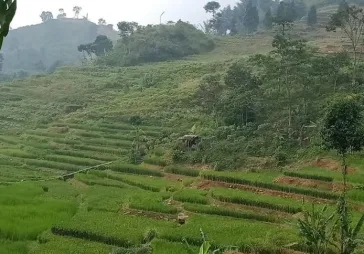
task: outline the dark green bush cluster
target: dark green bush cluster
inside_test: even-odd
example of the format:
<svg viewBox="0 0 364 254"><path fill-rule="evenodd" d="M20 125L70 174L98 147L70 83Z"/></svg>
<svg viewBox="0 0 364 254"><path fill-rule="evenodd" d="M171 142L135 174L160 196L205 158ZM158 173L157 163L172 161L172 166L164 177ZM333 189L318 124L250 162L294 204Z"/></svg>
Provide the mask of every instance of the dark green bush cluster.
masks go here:
<svg viewBox="0 0 364 254"><path fill-rule="evenodd" d="M302 208L288 206L275 204L265 202L242 198L243 197L229 197L221 195L215 195L213 192L213 197L223 202L233 203L238 204L249 206L265 208L267 209L285 212L288 213L295 214L301 212L302 212Z"/></svg>
<svg viewBox="0 0 364 254"><path fill-rule="evenodd" d="M110 164L112 165L104 166L103 169L109 169L116 172L131 173L129 174L145 175L159 177L163 177L164 175L163 173L156 170L151 169L137 165L129 164Z"/></svg>
<svg viewBox="0 0 364 254"><path fill-rule="evenodd" d="M264 215L249 213L233 210L220 207L215 207L202 205L192 204L184 204L184 209L191 212L208 214L215 215L225 216L238 218L254 220L260 221L271 222L276 222L277 220L273 217Z"/></svg>
<svg viewBox="0 0 364 254"><path fill-rule="evenodd" d="M101 65L120 66L130 66L148 62L156 62L176 59L191 55L198 54L210 51L214 48L215 44L207 35L190 24L180 21L172 25L162 25L148 26L140 29L131 35L119 41L112 53L104 57L98 59L97 63Z"/></svg>
<svg viewBox="0 0 364 254"><path fill-rule="evenodd" d="M183 167L182 166L172 165L167 167L164 170L165 172L175 174L184 175L188 176L195 177L199 176L199 171L197 170L192 169Z"/></svg>
<svg viewBox="0 0 364 254"><path fill-rule="evenodd" d="M111 245L122 247L130 247L133 245L130 241L114 237L105 236L86 231L61 227L62 226L53 226L51 229L52 233L57 235L74 237L91 241L98 242L106 244Z"/></svg>
<svg viewBox="0 0 364 254"><path fill-rule="evenodd" d="M231 177L227 176L221 176L205 173L201 175L203 178L214 181L218 181L230 183L237 184L247 185L256 187L280 191L282 192L293 193L310 196L317 198L320 198L333 200L337 200L338 196L337 194L309 189L304 189L287 186L278 185L273 183L262 182L256 181L252 181L240 178Z"/></svg>
<svg viewBox="0 0 364 254"><path fill-rule="evenodd" d="M322 176L316 175L305 174L301 173L291 172L284 172L284 174L285 176L301 178L306 179L316 180L328 182L333 182L334 179L331 177Z"/></svg>

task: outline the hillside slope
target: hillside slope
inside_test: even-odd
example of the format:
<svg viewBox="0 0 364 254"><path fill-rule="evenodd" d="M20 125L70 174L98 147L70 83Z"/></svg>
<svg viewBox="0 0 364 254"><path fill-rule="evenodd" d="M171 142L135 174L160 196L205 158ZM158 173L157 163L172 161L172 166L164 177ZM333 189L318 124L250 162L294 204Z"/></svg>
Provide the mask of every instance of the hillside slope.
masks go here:
<svg viewBox="0 0 364 254"><path fill-rule="evenodd" d="M95 40L98 35L105 35L110 36L112 40L117 38L117 32L105 26L99 26L87 20L63 19L54 19L37 25L33 25L11 30L7 39L4 43L2 51L4 56L4 71L8 72L21 70L32 71L41 71L34 65L40 61L42 61L46 68L59 60L64 64L73 64L79 61L79 53L77 50L77 46L83 43L89 43Z"/></svg>

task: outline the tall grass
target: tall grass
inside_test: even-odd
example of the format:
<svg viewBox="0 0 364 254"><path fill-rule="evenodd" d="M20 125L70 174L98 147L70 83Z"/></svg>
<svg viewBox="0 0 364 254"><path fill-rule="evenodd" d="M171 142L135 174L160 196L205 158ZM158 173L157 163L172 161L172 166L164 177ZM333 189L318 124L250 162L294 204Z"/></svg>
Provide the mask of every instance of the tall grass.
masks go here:
<svg viewBox="0 0 364 254"><path fill-rule="evenodd" d="M75 178L79 181L91 186L94 185L106 186L107 187L124 188L127 186L119 181L114 181L110 179L99 178L89 174L77 174Z"/></svg>
<svg viewBox="0 0 364 254"><path fill-rule="evenodd" d="M145 194L133 197L129 206L129 207L133 209L142 210L160 213L172 214L176 214L179 210L175 207L164 204L162 196L158 194L150 193L152 194Z"/></svg>
<svg viewBox="0 0 364 254"><path fill-rule="evenodd" d="M253 220L269 222L277 222L277 219L273 216L264 215L257 213L251 213L235 210L214 206L210 206L195 204L187 203L183 205L184 209L191 212L198 213L216 215L231 217L238 218Z"/></svg>
<svg viewBox="0 0 364 254"><path fill-rule="evenodd" d="M44 192L41 187L31 184L23 183L6 186L0 186L0 238L5 239L10 239L15 241L32 240L36 240L38 235L45 230L50 228L52 224L58 221L70 219L76 212L77 208L76 203L72 201L59 200L55 199L48 199L44 198Z"/></svg>
<svg viewBox="0 0 364 254"><path fill-rule="evenodd" d="M151 169L145 166L134 165L132 164L127 164L113 163L113 164L102 167L102 168L111 170L117 172L127 173L139 175L145 175L158 177L162 177L165 175L161 172L153 169Z"/></svg>
<svg viewBox="0 0 364 254"><path fill-rule="evenodd" d="M280 185L268 182L247 180L243 178L225 175L221 175L220 173L208 172L203 172L202 175L203 178L214 181L218 181L230 183L237 184L247 185L255 187L268 189L275 190L283 192L292 193L310 196L317 198L321 198L325 199L336 200L339 196L335 193L320 191L312 189L307 189L299 188L288 186Z"/></svg>
<svg viewBox="0 0 364 254"><path fill-rule="evenodd" d="M246 191L235 190L225 189L214 189L212 192L212 197L221 201L224 202L239 204L248 206L265 208L267 209L285 212L294 214L302 211L303 203L298 202L290 199L271 196L267 196L262 194L258 194Z"/></svg>
<svg viewBox="0 0 364 254"><path fill-rule="evenodd" d="M70 236L97 242L124 247L128 247L134 245L140 245L143 241L143 234L150 229L154 229L158 230L170 227L175 227L174 223L136 216L128 216L120 213L116 213L93 211L88 212L84 211L76 214L71 220L60 223L52 228L52 232L56 234Z"/></svg>
<svg viewBox="0 0 364 254"><path fill-rule="evenodd" d="M71 164L83 166L92 166L99 165L105 163L104 161L90 159L88 158L84 158L76 157L61 155L48 155L44 157L45 159L46 160L58 162Z"/></svg>
<svg viewBox="0 0 364 254"><path fill-rule="evenodd" d="M0 154L2 154L13 157L24 158L34 159L37 158L37 155L29 153L25 151L18 149L1 149L0 152Z"/></svg>
<svg viewBox="0 0 364 254"><path fill-rule="evenodd" d="M127 150L123 150L114 148L99 146L95 146L81 145L77 144L72 146L73 148L78 149L84 151L91 151L104 153L108 153L118 155L125 155L131 153Z"/></svg>
<svg viewBox="0 0 364 254"><path fill-rule="evenodd" d="M172 165L167 167L164 169L165 172L175 174L184 175L188 176L195 177L199 176L200 172L198 170L187 168L180 166L176 165Z"/></svg>
<svg viewBox="0 0 364 254"><path fill-rule="evenodd" d="M146 177L144 176L138 176L123 174L116 174L114 173L97 171L93 170L94 171L90 171L90 173L98 176L101 177L112 179L118 181L120 181L129 185L137 187L146 190L154 192L160 192L160 191L168 189L169 183L163 179Z"/></svg>
<svg viewBox="0 0 364 254"><path fill-rule="evenodd" d="M144 163L154 165L165 167L167 164L167 163L163 158L155 156L153 156L146 158L144 161Z"/></svg>
<svg viewBox="0 0 364 254"><path fill-rule="evenodd" d="M84 158L96 160L101 161L115 161L120 158L114 155L105 154L101 154L97 153L84 151L66 150L53 150L52 153L59 155L69 156L74 157Z"/></svg>
<svg viewBox="0 0 364 254"><path fill-rule="evenodd" d="M51 161L44 160L28 159L24 159L24 162L28 165L40 167L45 168L53 169L57 169L65 171L74 172L79 170L83 168L82 167L72 164L62 163Z"/></svg>
<svg viewBox="0 0 364 254"><path fill-rule="evenodd" d="M173 199L178 201L192 203L204 204L208 204L209 202L208 198L207 197L207 192L201 190L191 189L184 189L182 190L177 192L173 195Z"/></svg>
<svg viewBox="0 0 364 254"><path fill-rule="evenodd" d="M331 177L322 176L318 175L304 174L305 173L289 172L288 171L284 172L284 174L285 176L301 178L305 179L316 180L328 182L333 182L334 179Z"/></svg>

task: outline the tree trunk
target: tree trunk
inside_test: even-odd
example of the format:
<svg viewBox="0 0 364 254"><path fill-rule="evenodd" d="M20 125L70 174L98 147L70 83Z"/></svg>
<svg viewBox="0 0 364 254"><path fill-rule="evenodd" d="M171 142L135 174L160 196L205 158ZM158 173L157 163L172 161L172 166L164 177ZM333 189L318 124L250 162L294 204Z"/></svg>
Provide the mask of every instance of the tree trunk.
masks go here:
<svg viewBox="0 0 364 254"><path fill-rule="evenodd" d="M343 180L344 188L343 193L345 196L346 192L347 178L347 166L346 157L346 153L342 153L342 170Z"/></svg>

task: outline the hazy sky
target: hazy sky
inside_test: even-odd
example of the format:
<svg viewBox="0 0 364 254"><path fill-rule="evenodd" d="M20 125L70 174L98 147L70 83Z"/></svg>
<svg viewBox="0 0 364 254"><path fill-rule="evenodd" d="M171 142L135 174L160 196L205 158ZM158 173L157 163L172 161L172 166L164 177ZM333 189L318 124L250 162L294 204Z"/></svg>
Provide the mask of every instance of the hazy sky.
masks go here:
<svg viewBox="0 0 364 254"><path fill-rule="evenodd" d="M189 21L194 24L200 23L208 17L203 8L208 0L31 0L18 0L18 12L11 27L15 28L23 26L42 22L39 16L42 11L51 11L56 18L59 8L64 8L69 18L74 16L72 10L75 5L81 6L83 9L80 16L84 16L88 13L90 20L96 22L101 17L106 19L107 23L115 24L122 20L131 21L136 21L144 25L151 23L159 23L159 16L164 11L166 12L163 18L164 21L181 19L185 21ZM219 0L222 6L229 4L233 5L239 0Z"/></svg>

